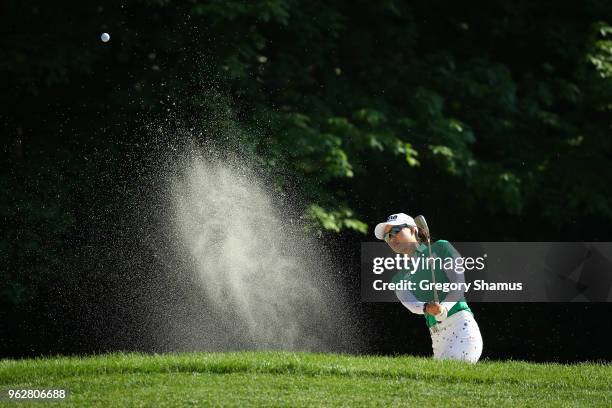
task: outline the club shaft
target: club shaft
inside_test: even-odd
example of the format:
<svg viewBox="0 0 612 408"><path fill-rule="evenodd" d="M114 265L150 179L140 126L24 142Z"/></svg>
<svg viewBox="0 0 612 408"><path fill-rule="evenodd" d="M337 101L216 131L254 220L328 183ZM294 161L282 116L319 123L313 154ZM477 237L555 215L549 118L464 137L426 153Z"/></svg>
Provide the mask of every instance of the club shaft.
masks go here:
<svg viewBox="0 0 612 408"><path fill-rule="evenodd" d="M435 304L436 302L437 304L439 300L438 297L437 291L435 288L436 281L435 278L435 268L432 268L432 282L434 285L433 295ZM431 260L432 256L431 242L428 236L427 243L428 243L429 257ZM434 265L435 267L435 262Z"/></svg>

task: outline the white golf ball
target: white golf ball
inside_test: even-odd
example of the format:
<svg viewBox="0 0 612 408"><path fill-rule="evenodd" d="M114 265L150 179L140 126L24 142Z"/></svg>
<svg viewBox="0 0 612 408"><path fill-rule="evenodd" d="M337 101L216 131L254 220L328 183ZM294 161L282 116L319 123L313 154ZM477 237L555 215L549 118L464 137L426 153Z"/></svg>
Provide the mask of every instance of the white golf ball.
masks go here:
<svg viewBox="0 0 612 408"><path fill-rule="evenodd" d="M102 33L100 39L104 42L108 42L110 39L110 35L107 33Z"/></svg>

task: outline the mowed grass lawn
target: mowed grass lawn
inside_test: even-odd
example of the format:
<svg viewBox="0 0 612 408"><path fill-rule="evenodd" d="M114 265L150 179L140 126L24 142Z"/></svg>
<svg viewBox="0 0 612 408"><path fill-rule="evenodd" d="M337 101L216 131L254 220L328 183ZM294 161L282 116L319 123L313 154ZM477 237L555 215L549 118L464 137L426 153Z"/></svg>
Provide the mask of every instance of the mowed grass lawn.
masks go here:
<svg viewBox="0 0 612 408"><path fill-rule="evenodd" d="M5 396L0 404L13 407L53 405L58 407L85 406L111 407L124 406L176 407L203 406L408 406L412 407L537 406L612 406L612 366L608 364L536 364L514 361L501 362L483 361L475 365L407 356L391 357L279 352L232 352L149 355L143 354L110 354L88 357L62 357L24 360L0 360L0 387L5 395L8 389L68 389L71 395L63 402L8 402Z"/></svg>

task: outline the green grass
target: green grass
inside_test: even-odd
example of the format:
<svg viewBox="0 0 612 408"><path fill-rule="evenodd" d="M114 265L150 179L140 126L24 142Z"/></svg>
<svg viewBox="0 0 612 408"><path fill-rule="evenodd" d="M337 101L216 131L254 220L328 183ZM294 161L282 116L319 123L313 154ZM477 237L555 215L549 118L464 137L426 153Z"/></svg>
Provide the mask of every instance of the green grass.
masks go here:
<svg viewBox="0 0 612 408"><path fill-rule="evenodd" d="M84 406L114 407L121 406L185 407L192 406L403 406L417 407L532 406L612 406L612 364L537 364L514 361L499 362L483 361L475 365L405 356L397 357L357 356L280 352L237 352L233 353L202 353L151 355L118 353L87 357L66 357L20 360L0 360L0 389L66 389L70 391L69 399L61 402L0 402L13 407L54 405L59 407Z"/></svg>

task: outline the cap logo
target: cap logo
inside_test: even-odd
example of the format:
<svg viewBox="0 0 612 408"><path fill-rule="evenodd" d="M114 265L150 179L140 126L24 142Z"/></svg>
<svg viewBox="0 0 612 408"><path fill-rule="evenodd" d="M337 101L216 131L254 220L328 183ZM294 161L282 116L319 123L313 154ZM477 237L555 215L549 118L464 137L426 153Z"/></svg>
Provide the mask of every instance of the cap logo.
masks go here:
<svg viewBox="0 0 612 408"><path fill-rule="evenodd" d="M397 219L397 215L391 215L389 216L387 221L389 222L390 221L395 221Z"/></svg>

